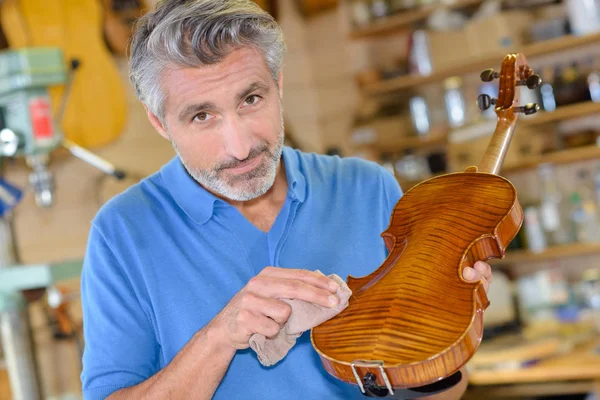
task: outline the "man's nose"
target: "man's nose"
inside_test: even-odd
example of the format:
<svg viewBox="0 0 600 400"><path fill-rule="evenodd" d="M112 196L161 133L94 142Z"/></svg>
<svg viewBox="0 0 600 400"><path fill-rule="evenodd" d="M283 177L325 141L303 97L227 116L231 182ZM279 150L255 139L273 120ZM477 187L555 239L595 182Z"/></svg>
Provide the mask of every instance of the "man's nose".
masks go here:
<svg viewBox="0 0 600 400"><path fill-rule="evenodd" d="M247 127L240 118L233 118L229 119L229 122L225 124L223 133L224 141L224 147L228 155L239 160L245 160L249 155L252 148L252 141L251 130Z"/></svg>

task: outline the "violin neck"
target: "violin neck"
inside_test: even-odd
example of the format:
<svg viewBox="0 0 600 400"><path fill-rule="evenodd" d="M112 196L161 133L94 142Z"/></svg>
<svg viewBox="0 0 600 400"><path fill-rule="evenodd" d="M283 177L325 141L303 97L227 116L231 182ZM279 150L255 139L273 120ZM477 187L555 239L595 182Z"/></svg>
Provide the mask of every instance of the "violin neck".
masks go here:
<svg viewBox="0 0 600 400"><path fill-rule="evenodd" d="M510 118L506 117L499 118L497 126L486 151L478 168L478 171L498 175L501 169L512 138L513 133L515 128L516 116L512 115Z"/></svg>

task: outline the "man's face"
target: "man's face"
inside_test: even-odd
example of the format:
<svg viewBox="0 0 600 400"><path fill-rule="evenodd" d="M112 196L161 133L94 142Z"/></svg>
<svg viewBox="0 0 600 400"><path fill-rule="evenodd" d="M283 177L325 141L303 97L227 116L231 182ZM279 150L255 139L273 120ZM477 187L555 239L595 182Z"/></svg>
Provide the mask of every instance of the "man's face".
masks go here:
<svg viewBox="0 0 600 400"><path fill-rule="evenodd" d="M164 107L164 126L150 113L150 119L162 135L171 141L187 170L202 186L216 194L231 200L246 201L260 196L272 187L277 172L283 146L283 126L281 100L281 76L278 87L275 83L261 53L251 48L241 48L234 51L220 63L214 65L194 68L167 69L163 75L161 83L166 96Z"/></svg>

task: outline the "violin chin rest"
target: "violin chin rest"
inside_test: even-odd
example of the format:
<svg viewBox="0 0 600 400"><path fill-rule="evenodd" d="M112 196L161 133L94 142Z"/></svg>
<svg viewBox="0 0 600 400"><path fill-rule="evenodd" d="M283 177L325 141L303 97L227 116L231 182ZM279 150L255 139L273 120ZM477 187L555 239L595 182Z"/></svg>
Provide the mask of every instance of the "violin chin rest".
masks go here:
<svg viewBox="0 0 600 400"><path fill-rule="evenodd" d="M458 370L457 372L439 381L423 386L412 388L400 388L394 389L394 394L390 395L387 388L377 385L374 381L369 379L368 375L364 378L365 391L364 396L374 398L382 398L398 400L412 399L431 395L443 392L457 385L462 380L462 373Z"/></svg>

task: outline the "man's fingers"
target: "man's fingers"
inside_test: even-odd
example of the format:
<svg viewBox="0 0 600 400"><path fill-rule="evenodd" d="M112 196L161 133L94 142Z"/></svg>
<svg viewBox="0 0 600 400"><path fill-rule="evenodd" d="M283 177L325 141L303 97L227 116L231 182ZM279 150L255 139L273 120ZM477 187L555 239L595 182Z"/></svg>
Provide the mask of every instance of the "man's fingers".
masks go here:
<svg viewBox="0 0 600 400"><path fill-rule="evenodd" d="M339 286L336 282L324 275L311 271L299 269L291 269L271 267L266 267L261 271L260 275L265 275L270 277L288 279L294 279L302 281L307 284L323 289L328 290L333 293L335 293Z"/></svg>
<svg viewBox="0 0 600 400"><path fill-rule="evenodd" d="M479 261L474 264L475 271L476 270L489 282L491 282L492 278L492 273L490 265L484 262L480 261Z"/></svg>
<svg viewBox="0 0 600 400"><path fill-rule="evenodd" d="M254 314L254 318L251 324L251 332L261 334L266 337L271 338L277 335L281 329L281 325L275 321L263 315L258 314Z"/></svg>
<svg viewBox="0 0 600 400"><path fill-rule="evenodd" d="M471 267L465 267L463 270L463 278L468 281L477 281L481 279L482 277L481 273L475 269Z"/></svg>
<svg viewBox="0 0 600 400"><path fill-rule="evenodd" d="M291 313L291 306L283 301L270 298L262 297L253 293L245 293L242 299L242 307L251 311L255 314L263 315L272 319L282 327L288 319Z"/></svg>
<svg viewBox="0 0 600 400"><path fill-rule="evenodd" d="M481 261L477 261L474 265L474 267L465 267L463 270L463 276L465 280L471 281L475 281L484 278L491 282L492 277L492 273L490 265L486 263Z"/></svg>
<svg viewBox="0 0 600 400"><path fill-rule="evenodd" d="M247 290L262 297L267 297L275 299L283 298L294 299L298 299L328 307L336 306L339 302L338 298L328 290L324 290L296 279L286 279L263 276L252 278L246 286Z"/></svg>
<svg viewBox="0 0 600 400"><path fill-rule="evenodd" d="M492 277L491 267L486 263L479 261L475 263L474 268L468 267L463 268L463 278L468 281L471 282L481 281L484 288L486 292L488 291L491 283Z"/></svg>

